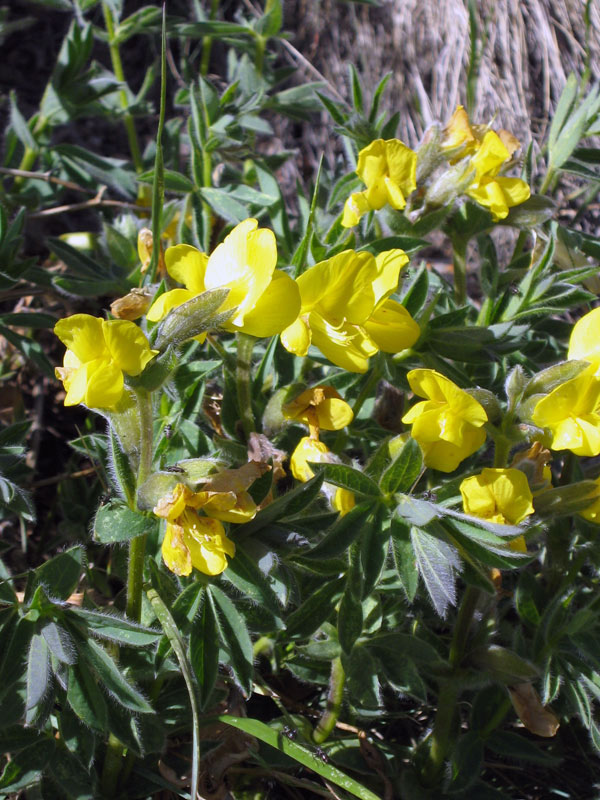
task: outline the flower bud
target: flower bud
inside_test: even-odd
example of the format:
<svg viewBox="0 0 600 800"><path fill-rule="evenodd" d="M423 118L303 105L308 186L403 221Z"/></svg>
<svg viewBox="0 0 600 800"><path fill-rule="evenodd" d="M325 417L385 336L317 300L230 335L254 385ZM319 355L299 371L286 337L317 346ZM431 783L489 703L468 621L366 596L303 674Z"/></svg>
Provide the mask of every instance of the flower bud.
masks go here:
<svg viewBox="0 0 600 800"><path fill-rule="evenodd" d="M147 289L141 288L133 288L128 294L112 302L110 307L112 315L116 318L132 321L137 319L144 315L150 306L152 295Z"/></svg>

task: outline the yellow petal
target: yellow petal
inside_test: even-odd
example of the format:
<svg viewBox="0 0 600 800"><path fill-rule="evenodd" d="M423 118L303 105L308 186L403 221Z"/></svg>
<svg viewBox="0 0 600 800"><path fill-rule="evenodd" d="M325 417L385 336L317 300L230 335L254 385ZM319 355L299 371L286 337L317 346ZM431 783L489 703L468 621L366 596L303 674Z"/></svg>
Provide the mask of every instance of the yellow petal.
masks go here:
<svg viewBox="0 0 600 800"><path fill-rule="evenodd" d="M339 512L342 517L346 514L355 506L356 502L354 493L349 490L339 487L335 493L332 502L333 508Z"/></svg>
<svg viewBox="0 0 600 800"><path fill-rule="evenodd" d="M475 137L473 133L467 113L462 105L459 105L448 122L444 131L444 138L442 142L442 147L451 148L457 147L463 144L475 141Z"/></svg>
<svg viewBox="0 0 600 800"><path fill-rule="evenodd" d="M600 308L596 308L589 312L579 319L573 328L569 342L568 359L579 360L584 360L592 362L600 361Z"/></svg>
<svg viewBox="0 0 600 800"><path fill-rule="evenodd" d="M204 512L209 516L218 520L240 524L253 519L257 512L257 507L249 492L242 491L238 493L233 505L227 508L220 502L218 495L209 501L203 508Z"/></svg>
<svg viewBox="0 0 600 800"><path fill-rule="evenodd" d="M269 337L280 333L291 325L298 316L300 309L300 293L297 283L287 273L275 269L271 282L250 311L245 314L243 325L238 329L250 335L258 337Z"/></svg>
<svg viewBox="0 0 600 800"><path fill-rule="evenodd" d="M398 286L400 270L409 262L408 257L404 251L400 249L392 249L394 250L385 251L377 255L375 259L376 267L376 275L373 281L373 292L376 306L381 303L391 294L397 290Z"/></svg>
<svg viewBox="0 0 600 800"><path fill-rule="evenodd" d="M444 472L453 472L462 461L475 452L484 444L486 437L485 432L481 429L471 428L466 431L461 445L456 445L450 442L441 440L429 443L418 442L423 452L425 465L434 469Z"/></svg>
<svg viewBox="0 0 600 800"><path fill-rule="evenodd" d="M318 308L320 314L327 317L333 325L345 319L355 324L361 324L371 313L375 304L373 282L377 276L377 268L374 256L366 251L358 253L352 250L346 250L325 261L320 262L303 273L297 280L301 298L301 314Z"/></svg>
<svg viewBox="0 0 600 800"><path fill-rule="evenodd" d="M467 195L484 207L489 209L496 221L507 217L509 208L503 191L500 185L496 179L484 177L476 187L467 189Z"/></svg>
<svg viewBox="0 0 600 800"><path fill-rule="evenodd" d="M116 366L128 374L134 376L139 375L144 369L147 364L159 351L150 349L148 341L142 330L135 323L125 320L110 320L103 323L103 332L106 345Z"/></svg>
<svg viewBox="0 0 600 800"><path fill-rule="evenodd" d="M298 317L292 324L282 331L281 336L281 342L286 349L298 356L306 356L312 339L311 329L303 317Z"/></svg>
<svg viewBox="0 0 600 800"><path fill-rule="evenodd" d="M396 353L413 346L420 336L420 327L403 306L395 301L388 299L377 308L368 320L363 324L367 333L380 350L390 353Z"/></svg>
<svg viewBox="0 0 600 800"><path fill-rule="evenodd" d="M388 168L388 174L391 180L396 184L403 195L407 197L416 187L416 176L417 154L398 139L393 139L385 141L386 149L386 157Z"/></svg>
<svg viewBox="0 0 600 800"><path fill-rule="evenodd" d="M293 453L290 460L290 465L293 476L301 482L306 482L315 476L313 470L309 467L307 462L319 463L328 460L326 457L329 451L325 444L318 440L307 437L303 437L298 444Z"/></svg>
<svg viewBox="0 0 600 800"><path fill-rule="evenodd" d="M358 159L356 172L366 185L370 187L385 174L387 166L386 155L386 142L382 139L376 139L360 151Z"/></svg>
<svg viewBox="0 0 600 800"><path fill-rule="evenodd" d="M447 403L454 414L477 427L484 425L487 420L487 414L479 402L447 378L434 370L424 369L416 369L410 371L407 376L410 385L414 393L438 403ZM402 421L408 421L408 414Z"/></svg>
<svg viewBox="0 0 600 800"><path fill-rule="evenodd" d="M368 368L368 359L377 352L377 348L360 327L345 323L337 328L315 313L309 315L309 323L311 328L313 345L319 348L325 357L338 366L350 372L364 373Z"/></svg>
<svg viewBox="0 0 600 800"><path fill-rule="evenodd" d="M208 260L208 255L189 245L182 244L167 248L165 255L165 262L169 275L175 280L182 284L194 295L204 293L205 287L204 277Z"/></svg>
<svg viewBox="0 0 600 800"><path fill-rule="evenodd" d="M69 317L59 320L54 327L54 332L67 348L73 352L82 363L106 356L106 348L102 331L103 320L87 314L76 314Z"/></svg>
<svg viewBox="0 0 600 800"><path fill-rule="evenodd" d="M500 176L495 179L503 193L506 205L510 208L525 202L530 196L530 187L523 179Z"/></svg>
<svg viewBox="0 0 600 800"><path fill-rule="evenodd" d="M476 171L476 175L478 179L485 175L493 177L497 174L502 164L509 159L510 155L506 147L498 135L493 131L488 131L484 136L479 149L472 158L470 163Z"/></svg>
<svg viewBox="0 0 600 800"><path fill-rule="evenodd" d="M170 310L181 305L194 297L194 293L186 289L175 289L164 293L152 304L146 315L148 320L154 322L162 320Z"/></svg>
<svg viewBox="0 0 600 800"><path fill-rule="evenodd" d="M185 543L190 553L192 565L201 572L208 575L216 575L222 573L227 566L226 555L234 556L235 552L235 544L227 538L222 524L219 520L208 517L199 517L194 514L196 519L189 525L184 522L184 535ZM186 518L186 522L191 522L191 518Z"/></svg>
<svg viewBox="0 0 600 800"><path fill-rule="evenodd" d="M116 405L123 392L124 384L122 371L113 363L107 360L99 359L85 364L87 384L83 402L90 408L110 408Z"/></svg>
<svg viewBox="0 0 600 800"><path fill-rule="evenodd" d="M267 229L257 229L258 223L256 219L249 219L237 225L211 255L207 264L205 276L206 289L229 288L230 292L223 309L237 307L238 311L231 322L239 328L243 325L245 314L252 310L260 297L270 284L277 260L276 240L273 232Z"/></svg>
<svg viewBox="0 0 600 800"><path fill-rule="evenodd" d="M161 551L164 562L171 571L180 576L186 576L190 574L192 570L192 559L184 539L184 530L179 524L168 523L166 527L166 532L162 544Z"/></svg>
<svg viewBox="0 0 600 800"><path fill-rule="evenodd" d="M361 217L366 213L371 210L365 192L357 192L351 194L349 198L345 202L343 214L341 223L343 227L349 228L357 225Z"/></svg>

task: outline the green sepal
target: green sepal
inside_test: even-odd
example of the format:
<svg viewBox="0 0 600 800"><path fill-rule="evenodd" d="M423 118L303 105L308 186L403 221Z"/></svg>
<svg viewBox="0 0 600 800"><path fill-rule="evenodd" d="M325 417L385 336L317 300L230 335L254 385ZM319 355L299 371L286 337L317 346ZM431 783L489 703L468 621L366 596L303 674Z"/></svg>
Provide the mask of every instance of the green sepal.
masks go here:
<svg viewBox="0 0 600 800"><path fill-rule="evenodd" d="M204 332L221 327L234 315L236 308L217 313L219 308L223 305L229 293L229 289L214 289L196 296L172 310L160 324L156 330L152 347L164 352L169 346L176 346Z"/></svg>

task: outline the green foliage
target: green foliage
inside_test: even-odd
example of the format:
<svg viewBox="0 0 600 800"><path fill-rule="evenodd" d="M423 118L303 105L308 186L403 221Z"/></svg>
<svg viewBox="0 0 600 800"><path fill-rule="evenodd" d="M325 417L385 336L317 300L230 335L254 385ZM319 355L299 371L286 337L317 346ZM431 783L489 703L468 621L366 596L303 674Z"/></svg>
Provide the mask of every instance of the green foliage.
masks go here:
<svg viewBox="0 0 600 800"><path fill-rule="evenodd" d="M552 433L531 418L540 398L589 372L587 359L567 359L572 324L595 304L600 239L580 223L600 183L600 151L585 140L600 133L600 91L570 75L551 122L543 154L523 153L523 171L533 195L498 218L470 192L476 175L464 143L448 148L444 127L431 125L416 155L417 190L407 190L406 207L370 207L354 227L346 227L343 208L350 195L364 191L357 154L374 141L394 139L400 117L380 112L389 73L371 89L351 63L346 102L334 87L281 64L290 36L280 0L238 6L233 19L216 3L195 3L189 20L150 4L123 18L122 2L44 2L70 17L37 109L27 117L28 98L8 92L0 196L0 388L15 387L14 409L0 421L0 687L1 795L57 798L191 796L223 789L242 799L280 791L322 797L331 785L356 798L519 797L529 792L488 765L517 762L538 786L560 785L562 765L594 759L599 751L600 658L597 590L600 552L593 513L598 494L596 461L553 446ZM237 281L213 289L193 282L183 301L158 321L136 318L155 356L142 371L124 369L124 394L116 407L78 411L76 434L54 377L62 355L49 331L60 317L89 312L99 316L117 296L143 305L185 283L165 248L180 244L213 254L236 224L253 217L275 234L278 270L307 287L313 266L351 249L366 260L400 248L410 257L390 295L420 326L412 345L372 355L365 375L337 367L317 344L318 301L301 313L312 329L312 346L299 358L277 337L236 337L236 320L246 298ZM417 398L411 370L435 370L484 407L486 443L448 472L432 468L427 446L401 420ZM533 496L526 519L462 512L461 483L484 470L512 467L526 474ZM294 147L272 146L284 119L306 127L326 113L336 158L322 158L289 186ZM354 412L344 430L330 431L315 400L303 417L289 418L289 406L306 389L335 390ZM198 527L208 519L228 537L226 568L193 568L173 557L216 541L174 509L179 498ZM466 105L474 105L484 36L475 3L468 3L471 43ZM122 129L130 151L81 145L80 124ZM581 200L569 228L561 224L559 183L565 174L578 183ZM147 54L133 90L120 56L140 40ZM331 343L373 321L343 315L326 321ZM293 456L307 428L314 451L301 477ZM453 419L438 396L426 398L428 413L452 429ZM22 29L32 21L0 11L0 36ZM45 425L58 442L47 457L38 440ZM261 465L247 487L237 471L251 460ZM149 226L156 246L136 249L138 231ZM429 264L433 240L449 263ZM249 288L254 266L249 256L241 284ZM68 383L70 362L57 372Z"/></svg>

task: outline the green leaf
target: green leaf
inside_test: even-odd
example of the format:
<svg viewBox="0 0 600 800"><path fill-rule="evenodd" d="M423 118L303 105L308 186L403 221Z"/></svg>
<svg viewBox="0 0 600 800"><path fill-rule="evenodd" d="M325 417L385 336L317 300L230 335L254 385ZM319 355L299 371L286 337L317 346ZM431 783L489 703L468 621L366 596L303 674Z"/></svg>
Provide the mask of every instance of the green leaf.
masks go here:
<svg viewBox="0 0 600 800"><path fill-rule="evenodd" d="M219 655L218 634L217 622L212 604L205 594L198 615L194 620L190 633L190 662L198 683L200 707L203 711L208 704L215 685L218 672Z"/></svg>
<svg viewBox="0 0 600 800"><path fill-rule="evenodd" d="M202 187L197 190L200 195L213 210L217 216L235 225L248 218L249 212L247 207L232 197L230 191L226 189L208 188Z"/></svg>
<svg viewBox="0 0 600 800"><path fill-rule="evenodd" d="M397 573L409 602L412 603L415 597L418 586L419 573L410 535L410 526L393 516L390 526L392 553Z"/></svg>
<svg viewBox="0 0 600 800"><path fill-rule="evenodd" d="M68 631L61 625L59 625L53 621L50 621L41 628L41 633L53 656L62 664L74 664L77 658L75 645Z"/></svg>
<svg viewBox="0 0 600 800"><path fill-rule="evenodd" d="M395 460L385 472L382 477L380 484L383 494L392 494L396 492L407 492L415 482L420 474L423 467L423 458L421 450L416 440L409 438Z"/></svg>
<svg viewBox="0 0 600 800"><path fill-rule="evenodd" d="M315 591L294 611L288 616L285 632L286 637L291 637L305 638L313 634L332 614L345 585L345 577L329 580Z"/></svg>
<svg viewBox="0 0 600 800"><path fill-rule="evenodd" d="M370 639L368 643L369 647L378 650L384 651L381 656L383 662L386 660L388 651L392 651L403 655L415 662L424 666L436 664L441 661L440 655L433 646L416 635L401 633L383 633Z"/></svg>
<svg viewBox="0 0 600 800"><path fill-rule="evenodd" d="M103 543L111 543L128 541L140 535L148 533L159 525L158 519L131 510L120 500L112 500L98 508L94 522L94 537L96 541Z"/></svg>
<svg viewBox="0 0 600 800"><path fill-rule="evenodd" d="M48 690L51 677L48 646L45 640L41 635L36 633L32 637L28 654L27 673L27 689L26 710L30 710L40 703Z"/></svg>
<svg viewBox="0 0 600 800"><path fill-rule="evenodd" d="M261 529L270 523L283 519L291 519L310 505L320 492L323 481L323 475L316 475L313 479L296 487L275 500L263 509L249 522L236 527L237 535L240 539Z"/></svg>
<svg viewBox="0 0 600 800"><path fill-rule="evenodd" d="M371 497L380 497L381 493L379 488L375 482L364 473L349 466L342 464L309 463L315 473L322 473L324 480L351 491Z"/></svg>
<svg viewBox="0 0 600 800"><path fill-rule="evenodd" d="M414 526L411 529L411 539L417 567L436 611L441 617L445 617L448 605L456 605L455 571L460 572L461 564L455 549L445 542L430 535L426 532Z"/></svg>
<svg viewBox="0 0 600 800"><path fill-rule="evenodd" d="M90 631L98 637L112 641L124 646L139 647L146 647L157 641L162 635L161 631L145 627L126 618L118 616L113 612L109 613L88 609L71 607L67 612L78 620L82 620Z"/></svg>
<svg viewBox="0 0 600 800"><path fill-rule="evenodd" d="M241 718L227 715L218 715L218 720L259 739L279 751L289 756L299 763L331 782L340 787L361 800L379 800L379 796L353 779L347 776L331 764L324 763L312 752L285 737L278 731L257 720L245 717Z"/></svg>
<svg viewBox="0 0 600 800"><path fill-rule="evenodd" d="M353 646L361 634L363 629L363 615L362 604L356 595L353 586L347 586L341 601L338 613L338 638L344 652L348 654L352 651Z"/></svg>
<svg viewBox="0 0 600 800"><path fill-rule="evenodd" d="M499 755L512 758L527 763L538 764L547 767L560 764L562 759L555 757L544 752L531 740L517 734L507 731L495 730L486 740L486 746Z"/></svg>
<svg viewBox="0 0 600 800"><path fill-rule="evenodd" d="M154 713L151 706L141 693L125 680L121 670L103 648L92 639L78 642L81 657L89 664L102 682L113 698L127 708L137 713Z"/></svg>
<svg viewBox="0 0 600 800"><path fill-rule="evenodd" d="M37 154L39 147L25 119L19 110L17 104L16 95L14 91L10 91L9 95L10 109L10 124L15 134L24 147Z"/></svg>
<svg viewBox="0 0 600 800"><path fill-rule="evenodd" d="M222 640L230 655L232 669L245 695L249 695L252 689L253 671L253 653L251 640L244 620L227 595L216 586L212 585L206 588L214 604L215 615Z"/></svg>
<svg viewBox="0 0 600 800"><path fill-rule="evenodd" d="M539 677L539 669L529 661L519 656L512 651L498 645L493 644L471 650L468 656L468 662L483 670L487 671L492 675L493 679L511 686L532 681Z"/></svg>
<svg viewBox="0 0 600 800"><path fill-rule="evenodd" d="M107 710L104 698L97 685L96 680L85 663L81 661L68 668L68 680L67 699L72 709L85 725L90 727L104 735L106 730L107 716Z"/></svg>
<svg viewBox="0 0 600 800"><path fill-rule="evenodd" d="M129 504L132 505L135 498L136 486L136 477L133 470L128 456L115 433L112 424L109 429L109 437L111 457L112 464L117 482L122 491L124 496Z"/></svg>
<svg viewBox="0 0 600 800"><path fill-rule="evenodd" d="M47 561L34 571L34 580L28 585L27 592L29 600L33 593L33 589L40 585L46 586L53 596L65 601L74 592L77 586L85 564L85 549L81 546L75 546Z"/></svg>
<svg viewBox="0 0 600 800"><path fill-rule="evenodd" d="M164 187L166 191L177 192L187 194L193 192L195 188L194 183L186 176L174 170L164 169ZM140 182L152 184L154 179L154 169L143 172L137 176Z"/></svg>
<svg viewBox="0 0 600 800"><path fill-rule="evenodd" d="M222 577L231 583L242 593L255 602L267 609L272 614L279 625L283 625L280 615L281 607L276 594L271 587L268 579L256 564L254 560L246 553L242 544L237 544L235 558L230 559L228 568Z"/></svg>
<svg viewBox="0 0 600 800"><path fill-rule="evenodd" d="M303 553L303 558L325 559L335 557L346 551L351 544L361 533L364 524L375 508L375 504L371 501L365 501L353 507L347 514L338 517L332 526L326 530L324 538L312 549Z"/></svg>

